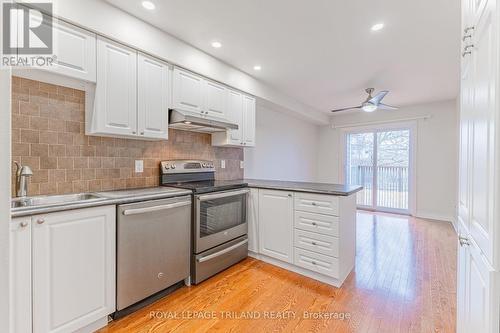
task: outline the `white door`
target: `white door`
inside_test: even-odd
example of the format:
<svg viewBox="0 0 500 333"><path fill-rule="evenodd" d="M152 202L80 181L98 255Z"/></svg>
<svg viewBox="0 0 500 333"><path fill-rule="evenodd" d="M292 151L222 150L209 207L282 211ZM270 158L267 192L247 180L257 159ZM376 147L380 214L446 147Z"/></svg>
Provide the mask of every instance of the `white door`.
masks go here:
<svg viewBox="0 0 500 333"><path fill-rule="evenodd" d="M168 139L168 114L170 89L170 82L169 78L170 74L169 65L159 60L139 53L138 58L138 131L140 136L145 138Z"/></svg>
<svg viewBox="0 0 500 333"><path fill-rule="evenodd" d="M10 223L9 251L10 259L9 267L10 281L10 293L9 297L10 319L10 332L21 333L28 333L32 332L32 306L31 299L32 295L31 264L31 217L14 218Z"/></svg>
<svg viewBox="0 0 500 333"><path fill-rule="evenodd" d="M173 108L197 113L205 114L203 93L204 87L204 82L203 78L195 74L182 70L178 68L174 68L173 75Z"/></svg>
<svg viewBox="0 0 500 333"><path fill-rule="evenodd" d="M229 130L229 144L234 145L241 145L243 141L243 96L240 92L233 90L228 89L228 99L227 118L229 121L238 125L238 129L234 130Z"/></svg>
<svg viewBox="0 0 500 333"><path fill-rule="evenodd" d="M259 253L290 263L293 262L293 192L270 190L259 190Z"/></svg>
<svg viewBox="0 0 500 333"><path fill-rule="evenodd" d="M115 206L105 206L36 216L33 217L32 243L33 250L33 333L64 332L72 332L105 317L115 311Z"/></svg>
<svg viewBox="0 0 500 333"><path fill-rule="evenodd" d="M87 31L59 20L54 19L53 23L54 53L57 57L54 65L48 70L72 77L92 82L96 82L96 34Z"/></svg>
<svg viewBox="0 0 500 333"><path fill-rule="evenodd" d="M97 58L97 79L94 115L97 119L93 122L95 126L93 132L104 134L131 135L136 135L137 131L137 54L135 50L114 42L98 37Z"/></svg>
<svg viewBox="0 0 500 333"><path fill-rule="evenodd" d="M474 32L474 47L471 56L473 75L473 108L471 112L471 151L470 155L471 179L470 234L474 240L485 254L488 260L496 269L500 268L499 259L493 248L496 240L495 234L499 231L498 222L494 220L494 209L498 202L494 202L495 176L495 116L498 111L496 100L497 91L496 78L497 74L495 70L498 62L496 48L498 38L494 22L496 14L494 1L488 1L488 7L482 12L483 14Z"/></svg>
<svg viewBox="0 0 500 333"><path fill-rule="evenodd" d="M258 215L259 209L258 205L259 197L259 189L251 188L248 197L247 205L248 209L247 213L248 223L248 250L258 254L258 220L259 216Z"/></svg>
<svg viewBox="0 0 500 333"><path fill-rule="evenodd" d="M243 95L243 133L244 139L243 141L245 146L249 146L251 147L255 146L255 139L256 117L256 102L254 97Z"/></svg>
<svg viewBox="0 0 500 333"><path fill-rule="evenodd" d="M211 117L226 118L227 110L227 104L228 100L227 95L228 90L224 86L209 80L205 80L205 85L204 89L205 93L205 113Z"/></svg>

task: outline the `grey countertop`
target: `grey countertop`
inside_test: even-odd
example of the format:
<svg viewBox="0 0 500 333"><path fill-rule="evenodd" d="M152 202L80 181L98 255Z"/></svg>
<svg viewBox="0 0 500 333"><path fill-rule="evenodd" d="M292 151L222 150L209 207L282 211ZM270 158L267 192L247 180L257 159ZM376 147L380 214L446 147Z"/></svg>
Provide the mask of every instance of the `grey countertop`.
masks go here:
<svg viewBox="0 0 500 333"><path fill-rule="evenodd" d="M249 187L292 191L313 193L343 196L348 196L357 192L363 189L362 186L322 183L305 182L285 181L268 180L250 179L243 179L247 182Z"/></svg>
<svg viewBox="0 0 500 333"><path fill-rule="evenodd" d="M170 187L164 187L160 186L156 187L135 189L98 192L92 192L99 197L97 198L88 200L84 200L76 202L54 203L50 204L33 206L21 207L11 209L11 217L16 217L43 214L60 211L108 205L112 205L123 204L156 199L161 199L186 195L193 193L189 190L181 189Z"/></svg>

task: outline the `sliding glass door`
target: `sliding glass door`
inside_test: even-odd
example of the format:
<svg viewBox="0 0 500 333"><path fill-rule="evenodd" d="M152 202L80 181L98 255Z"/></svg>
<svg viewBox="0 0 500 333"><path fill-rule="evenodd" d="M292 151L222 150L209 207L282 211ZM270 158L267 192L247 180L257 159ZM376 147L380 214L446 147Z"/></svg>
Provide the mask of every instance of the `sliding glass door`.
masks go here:
<svg viewBox="0 0 500 333"><path fill-rule="evenodd" d="M410 213L411 153L411 128L402 128L398 129L384 129L350 132L346 133L346 167L345 174L347 183L364 186L364 190L357 193L357 207L390 212Z"/></svg>

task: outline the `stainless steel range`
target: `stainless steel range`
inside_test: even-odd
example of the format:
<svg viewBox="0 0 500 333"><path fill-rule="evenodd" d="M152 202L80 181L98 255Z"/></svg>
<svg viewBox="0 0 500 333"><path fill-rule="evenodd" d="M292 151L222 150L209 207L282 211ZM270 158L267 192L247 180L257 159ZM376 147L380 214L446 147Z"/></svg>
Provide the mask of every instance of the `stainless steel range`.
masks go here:
<svg viewBox="0 0 500 333"><path fill-rule="evenodd" d="M215 169L212 161L190 160L171 160L161 162L161 184L163 185L191 190L193 194L193 231L191 277L192 283L197 284L247 257L248 248L247 227L247 197L249 190L246 183L239 181L215 181Z"/></svg>

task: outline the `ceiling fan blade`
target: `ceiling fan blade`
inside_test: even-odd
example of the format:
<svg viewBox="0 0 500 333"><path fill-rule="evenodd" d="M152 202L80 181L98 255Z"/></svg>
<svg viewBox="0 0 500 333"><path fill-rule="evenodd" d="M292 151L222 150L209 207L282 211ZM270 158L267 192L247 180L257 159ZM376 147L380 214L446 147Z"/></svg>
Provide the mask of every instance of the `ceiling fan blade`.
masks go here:
<svg viewBox="0 0 500 333"><path fill-rule="evenodd" d="M352 107L344 108L339 109L331 110L331 112L337 112L350 110L357 109L361 109L361 106L356 106Z"/></svg>
<svg viewBox="0 0 500 333"><path fill-rule="evenodd" d="M398 107L394 106L386 105L388 104L379 103L378 108L378 109L387 110L395 110L399 109Z"/></svg>
<svg viewBox="0 0 500 333"><path fill-rule="evenodd" d="M381 100L390 92L388 91L381 91L378 93L373 97L369 100L369 102L376 105L380 104Z"/></svg>

